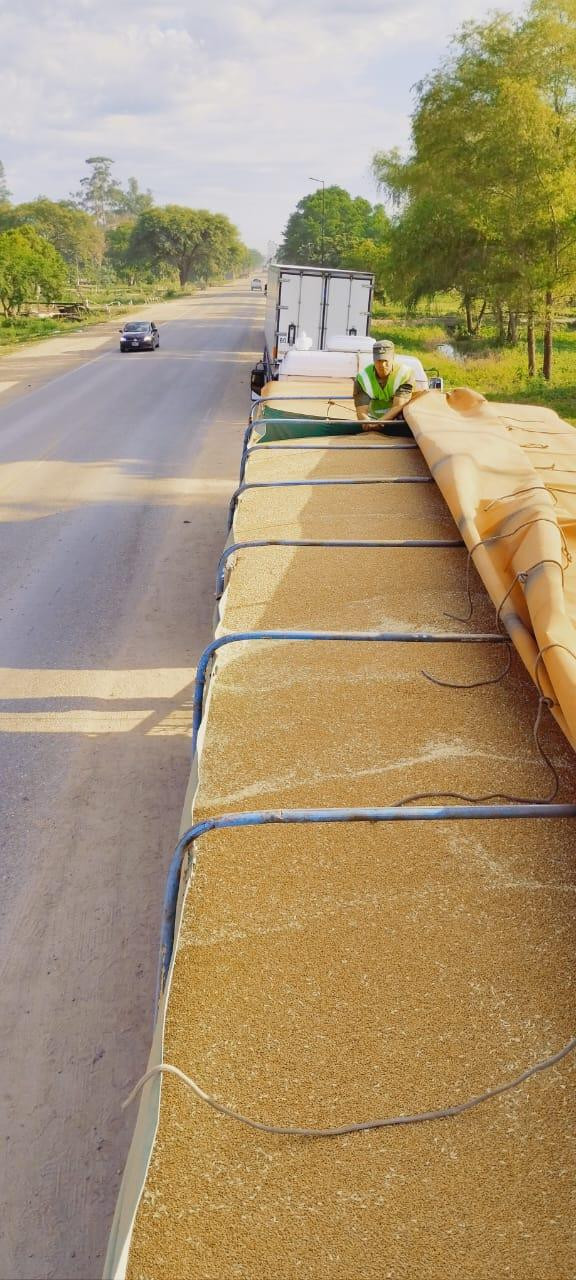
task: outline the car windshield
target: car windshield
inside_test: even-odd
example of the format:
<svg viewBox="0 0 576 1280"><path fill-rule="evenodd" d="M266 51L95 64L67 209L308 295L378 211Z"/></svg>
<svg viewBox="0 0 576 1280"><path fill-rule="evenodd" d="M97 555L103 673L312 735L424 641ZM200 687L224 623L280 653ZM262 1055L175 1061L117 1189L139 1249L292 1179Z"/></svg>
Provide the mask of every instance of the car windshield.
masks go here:
<svg viewBox="0 0 576 1280"><path fill-rule="evenodd" d="M129 323L124 326L124 332L129 333L137 333L146 332L149 328L149 324L145 322L132 322L134 323Z"/></svg>

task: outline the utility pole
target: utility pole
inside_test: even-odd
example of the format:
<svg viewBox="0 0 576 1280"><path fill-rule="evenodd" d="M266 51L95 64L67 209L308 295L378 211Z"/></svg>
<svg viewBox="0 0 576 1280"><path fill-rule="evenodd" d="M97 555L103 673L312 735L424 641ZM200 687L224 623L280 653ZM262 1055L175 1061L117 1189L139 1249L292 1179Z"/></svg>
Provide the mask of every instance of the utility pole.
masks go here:
<svg viewBox="0 0 576 1280"><path fill-rule="evenodd" d="M309 181L315 182L321 184L322 188L321 228L321 266L324 267L324 242L325 220L325 180L312 177L309 177Z"/></svg>

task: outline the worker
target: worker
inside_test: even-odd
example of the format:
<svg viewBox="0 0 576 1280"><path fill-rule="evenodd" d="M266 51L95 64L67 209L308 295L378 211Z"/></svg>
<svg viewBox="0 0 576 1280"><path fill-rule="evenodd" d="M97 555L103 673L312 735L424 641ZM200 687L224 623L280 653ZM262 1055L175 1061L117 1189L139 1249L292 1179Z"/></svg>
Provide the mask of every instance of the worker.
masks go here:
<svg viewBox="0 0 576 1280"><path fill-rule="evenodd" d="M362 430L378 429L370 419L378 419L378 424L392 421L401 417L403 406L408 403L414 393L415 371L413 366L403 363L402 357L395 358L395 348L393 342L386 340L375 341L373 348L373 363L365 367L357 376L354 383L354 396L357 418L363 425ZM399 423L400 430L404 424Z"/></svg>

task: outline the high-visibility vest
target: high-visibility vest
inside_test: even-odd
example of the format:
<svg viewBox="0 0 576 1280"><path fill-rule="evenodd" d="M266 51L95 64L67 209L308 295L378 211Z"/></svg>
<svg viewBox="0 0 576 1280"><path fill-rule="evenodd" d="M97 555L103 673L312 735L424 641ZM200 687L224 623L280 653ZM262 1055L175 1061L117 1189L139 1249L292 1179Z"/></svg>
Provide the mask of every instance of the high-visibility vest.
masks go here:
<svg viewBox="0 0 576 1280"><path fill-rule="evenodd" d="M386 382L382 385L378 378L374 364L370 364L357 374L356 380L358 384L373 401L378 401L377 405L372 406L373 417L385 412L391 407L394 396L399 387L404 383L414 384L414 369L410 366L395 362Z"/></svg>

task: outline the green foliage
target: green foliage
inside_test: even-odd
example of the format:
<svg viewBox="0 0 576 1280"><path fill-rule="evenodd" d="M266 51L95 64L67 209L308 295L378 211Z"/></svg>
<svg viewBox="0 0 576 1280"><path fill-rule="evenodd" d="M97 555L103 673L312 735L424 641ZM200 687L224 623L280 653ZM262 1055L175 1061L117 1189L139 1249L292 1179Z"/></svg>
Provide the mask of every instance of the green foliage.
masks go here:
<svg viewBox="0 0 576 1280"><path fill-rule="evenodd" d="M15 206L0 212L0 230L28 226L35 230L54 247L66 262L80 272L97 267L102 259L104 248L104 234L88 214L75 208L65 201L53 202L44 197L38 197L35 201Z"/></svg>
<svg viewBox="0 0 576 1280"><path fill-rule="evenodd" d="M360 197L354 198L339 186L330 186L302 198L288 221L277 257L280 262L348 268L350 255L362 242L369 241L379 245L386 244L390 224L382 205L372 207L368 201Z"/></svg>
<svg viewBox="0 0 576 1280"><path fill-rule="evenodd" d="M349 250L346 255L346 267L352 270L368 271L375 276L374 293L377 299L384 299L389 291L390 263L390 246L388 242L379 243L367 238L358 242L358 244Z"/></svg>
<svg viewBox="0 0 576 1280"><path fill-rule="evenodd" d="M91 216L98 226L105 229L116 225L124 219L137 217L152 206L153 200L151 192L140 192L137 180L133 178L128 179L128 187L125 192L112 176L113 159L103 156L94 156L85 160L90 170L88 175L80 179L80 189L72 198L73 203Z"/></svg>
<svg viewBox="0 0 576 1280"><path fill-rule="evenodd" d="M234 226L224 215L173 205L162 208L154 208L143 213L138 219L131 234L130 251L132 261L147 264L157 270L168 267L175 268L178 272L181 288L189 281L207 280L221 274L240 269L245 252Z"/></svg>
<svg viewBox="0 0 576 1280"><path fill-rule="evenodd" d="M68 275L66 265L59 253L31 227L22 227L0 233L0 305L5 316L10 317L18 313L24 303L38 297L49 300L58 296L66 286Z"/></svg>
<svg viewBox="0 0 576 1280"><path fill-rule="evenodd" d="M45 338L61 332L62 324L55 318L19 316L18 317L0 319L0 353L4 347L12 347L31 340Z"/></svg>
<svg viewBox="0 0 576 1280"><path fill-rule="evenodd" d="M137 219L131 219L107 230L106 235L105 263L112 273L114 278L132 285L152 279L153 274L149 265L138 263L135 259L132 247L132 235Z"/></svg>
<svg viewBox="0 0 576 1280"><path fill-rule="evenodd" d="M444 65L417 87L418 99L412 122L412 153L404 162L397 152L377 153L372 164L379 184L395 202L397 210L393 235L393 296L409 301L452 287L459 289L470 333L479 327L473 313L474 302L538 317L545 323L544 366L551 368L550 338L553 312L576 286L576 12L574 0L535 0L526 16L516 22L502 14L483 24L467 23L453 41L453 52Z"/></svg>
<svg viewBox="0 0 576 1280"><path fill-rule="evenodd" d="M104 228L111 225L118 212L118 207L122 197L122 188L112 179L111 167L114 161L104 155L87 158L86 163L89 167L89 174L80 179L80 189L72 198L77 206L85 210L95 221L97 225Z"/></svg>
<svg viewBox="0 0 576 1280"><path fill-rule="evenodd" d="M132 177L128 179L127 190L122 192L118 199L117 212L127 219L135 219L142 213L153 206L154 201L151 191L141 192L136 178Z"/></svg>

